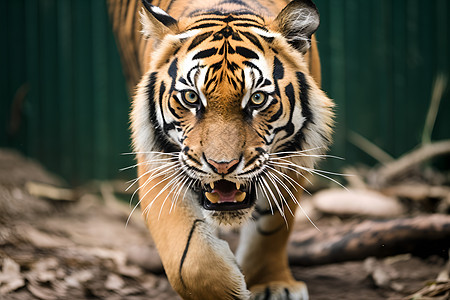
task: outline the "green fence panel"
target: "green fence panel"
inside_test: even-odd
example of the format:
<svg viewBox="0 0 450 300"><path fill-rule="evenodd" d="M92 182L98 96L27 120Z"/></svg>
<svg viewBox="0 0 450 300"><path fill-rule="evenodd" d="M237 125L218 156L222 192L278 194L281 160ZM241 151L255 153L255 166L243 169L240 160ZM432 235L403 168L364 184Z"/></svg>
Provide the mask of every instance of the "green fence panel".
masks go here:
<svg viewBox="0 0 450 300"><path fill-rule="evenodd" d="M105 0L7 0L0 3L0 33L3 41L0 54L2 67L0 89L1 94L0 115L1 128L0 146L17 148L25 154L42 162L49 169L59 174L71 184L79 184L92 179L130 178L134 173L120 173L120 169L133 163L132 157L121 154L130 152L129 128L128 120L129 102L119 56L110 27ZM18 130L12 132L10 123L20 117ZM21 98L20 90L26 90L26 94Z"/></svg>
<svg viewBox="0 0 450 300"><path fill-rule="evenodd" d="M2 39L0 50L0 131L0 146L16 148L25 154L38 160L72 184L79 184L92 179L134 178L134 172L120 172L119 169L133 164L132 156L122 154L130 151L128 114L129 102L119 56L108 19L105 0L2 0L0 4L0 35ZM345 162L331 161L322 167L337 171L344 164L377 164L375 160L350 142L350 133L355 132L365 137L396 158L420 144L434 80L438 74L450 75L450 30L449 26L450 4L447 0L422 1L418 0L315 0L321 14L321 25L317 33L322 63L323 89L336 101L336 128L332 153L345 158ZM449 90L447 87L443 97L432 136L433 140L450 138L450 111ZM450 163L447 159L442 166L448 168Z"/></svg>
<svg viewBox="0 0 450 300"><path fill-rule="evenodd" d="M433 82L438 74L450 75L449 52L449 24L450 10L448 1L392 0L316 0L321 16L321 25L317 33L322 61L323 85L324 89L337 103L337 123L333 153L346 159L345 163L362 163L375 164L375 160L348 141L350 133L355 132L365 137L396 158L420 144L425 120L431 97ZM449 115L449 89L447 88L443 96L432 139L436 140L450 138L450 118L444 116Z"/></svg>

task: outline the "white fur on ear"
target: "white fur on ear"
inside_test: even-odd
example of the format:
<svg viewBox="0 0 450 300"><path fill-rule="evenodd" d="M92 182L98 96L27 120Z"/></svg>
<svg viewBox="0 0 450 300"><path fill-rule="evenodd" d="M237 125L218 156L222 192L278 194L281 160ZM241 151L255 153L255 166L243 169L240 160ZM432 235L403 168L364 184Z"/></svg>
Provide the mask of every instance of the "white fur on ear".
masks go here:
<svg viewBox="0 0 450 300"><path fill-rule="evenodd" d="M152 24L144 8L141 8L143 9L139 12L140 16L140 19L142 26L141 34L146 38L150 38L148 37L152 36Z"/></svg>
<svg viewBox="0 0 450 300"><path fill-rule="evenodd" d="M288 29L289 31L284 33L288 35L288 40L294 43L297 43L303 41L308 41L309 43L313 30L314 32L319 25L319 20L318 16L309 9L302 8L294 11L289 15L289 19L285 21L290 22Z"/></svg>
<svg viewBox="0 0 450 300"><path fill-rule="evenodd" d="M309 48L312 34L317 30L320 22L319 14L315 5L311 0L294 0L287 5L280 13L275 20L275 24L282 34L293 47L302 52L306 52Z"/></svg>
<svg viewBox="0 0 450 300"><path fill-rule="evenodd" d="M152 5L146 1L143 1L143 8L140 13L142 28L141 33L147 38L153 38L157 40L161 40L166 34L171 33L176 33L178 30L178 22L163 10L156 6Z"/></svg>

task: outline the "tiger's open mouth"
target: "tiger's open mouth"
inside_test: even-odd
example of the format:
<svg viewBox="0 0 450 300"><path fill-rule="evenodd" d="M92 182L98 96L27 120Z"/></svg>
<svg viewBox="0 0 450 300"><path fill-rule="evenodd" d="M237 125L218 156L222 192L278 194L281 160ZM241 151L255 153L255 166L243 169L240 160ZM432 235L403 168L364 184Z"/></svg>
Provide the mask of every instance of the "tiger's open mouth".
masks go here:
<svg viewBox="0 0 450 300"><path fill-rule="evenodd" d="M226 211L230 211L244 209L251 207L255 201L255 190L250 183L250 185L243 185L225 180L219 180L204 186L201 191L201 204L205 210Z"/></svg>

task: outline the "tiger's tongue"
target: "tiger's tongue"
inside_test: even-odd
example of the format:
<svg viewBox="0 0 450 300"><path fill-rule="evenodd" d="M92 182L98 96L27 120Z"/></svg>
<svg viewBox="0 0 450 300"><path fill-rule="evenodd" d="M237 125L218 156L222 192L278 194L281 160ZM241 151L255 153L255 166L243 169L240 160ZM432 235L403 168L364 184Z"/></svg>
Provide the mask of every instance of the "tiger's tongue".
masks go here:
<svg viewBox="0 0 450 300"><path fill-rule="evenodd" d="M212 193L217 193L219 196L219 202L234 202L235 200L236 193L238 192L234 183L227 181L223 180L219 180L215 185L215 187L212 191Z"/></svg>

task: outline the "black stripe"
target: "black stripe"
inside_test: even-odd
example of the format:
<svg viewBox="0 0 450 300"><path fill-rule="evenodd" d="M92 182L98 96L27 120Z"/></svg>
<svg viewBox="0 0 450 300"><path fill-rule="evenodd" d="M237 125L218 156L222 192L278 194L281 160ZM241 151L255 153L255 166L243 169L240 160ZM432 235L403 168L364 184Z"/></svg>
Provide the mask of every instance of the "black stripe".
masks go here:
<svg viewBox="0 0 450 300"><path fill-rule="evenodd" d="M259 75L260 78L261 76L262 78L263 74L259 67L252 63L248 61L244 61L243 64L249 67L258 71Z"/></svg>
<svg viewBox="0 0 450 300"><path fill-rule="evenodd" d="M256 36L249 32L245 31L239 31L239 33L243 35L252 43L262 51L264 51L263 47Z"/></svg>
<svg viewBox="0 0 450 300"><path fill-rule="evenodd" d="M233 30L232 39L232 40L239 41L243 41L239 33L238 33L234 31Z"/></svg>
<svg viewBox="0 0 450 300"><path fill-rule="evenodd" d="M188 83L185 78L181 77L177 80L180 82L186 85L188 85Z"/></svg>
<svg viewBox="0 0 450 300"><path fill-rule="evenodd" d="M184 288L186 288L186 286L183 279L182 272L182 268L187 255L192 237L194 232L197 225L197 223L202 222L202 223L205 221L198 219L196 219L193 224L189 233L185 248L182 255L180 263L179 272L180 280Z"/></svg>
<svg viewBox="0 0 450 300"><path fill-rule="evenodd" d="M208 84L207 83L210 79L211 74L215 73L212 71L214 70L208 69L208 71L206 73L203 84L204 85Z"/></svg>
<svg viewBox="0 0 450 300"><path fill-rule="evenodd" d="M204 88L207 91L209 91L211 85L215 83L216 79L217 79L215 75L206 83L206 84Z"/></svg>
<svg viewBox="0 0 450 300"><path fill-rule="evenodd" d="M233 26L240 27L248 28L249 27L253 27L266 31L268 30L266 28L262 26L257 23L256 24L248 23L236 23L234 24L233 25ZM256 25L257 24L259 25Z"/></svg>
<svg viewBox="0 0 450 300"><path fill-rule="evenodd" d="M192 72L196 71L197 72L199 68L200 70L200 65L198 65L194 67L190 70L189 71L187 75L187 78L189 82L192 85L190 86L195 86L194 82L192 80ZM196 74L194 74L194 77L196 77Z"/></svg>
<svg viewBox="0 0 450 300"><path fill-rule="evenodd" d="M154 72L149 75L149 78L146 91L147 93L147 97L149 102L150 118L154 125L158 124L152 120L156 120L156 112L155 103L154 105L156 78L157 72Z"/></svg>
<svg viewBox="0 0 450 300"><path fill-rule="evenodd" d="M304 126L305 126L307 122L314 122L313 117L312 111L310 107L310 103L309 94L310 87L305 78L304 74L301 72L296 72L297 80L299 85L300 91L300 99L301 103L302 113L306 120Z"/></svg>
<svg viewBox="0 0 450 300"><path fill-rule="evenodd" d="M271 291L269 287L266 287L265 291L264 300L270 300L271 296Z"/></svg>
<svg viewBox="0 0 450 300"><path fill-rule="evenodd" d="M249 166L259 158L258 156L255 156L249 160L245 165L244 168L247 168Z"/></svg>
<svg viewBox="0 0 450 300"><path fill-rule="evenodd" d="M163 126L163 130L167 135L168 133L168 131L175 129L176 126L179 126L180 123L175 121L170 123L166 123L165 117L163 115L163 122L164 122ZM159 103L160 107L163 107L163 101L164 93L166 89L165 84L166 83L162 82L161 83L159 94ZM180 118L180 117L176 112L170 105L170 101L167 105L169 109L173 116L177 117L175 118Z"/></svg>
<svg viewBox="0 0 450 300"><path fill-rule="evenodd" d="M288 98L290 107L288 122L284 127L283 130L287 131L286 132L286 136L284 137L287 137L293 134L295 128L293 123L292 122L293 114L295 106L295 96L294 89L292 83L289 83L289 85L285 87L285 93Z"/></svg>
<svg viewBox="0 0 450 300"><path fill-rule="evenodd" d="M294 89L292 83L289 83L285 88L285 95L288 97L290 109L289 113L288 122L283 126L278 127L273 130L274 135L281 131L285 131L286 135L282 138L286 138L294 134L295 127L293 123L292 124L293 113L295 106L295 94ZM269 120L273 122L280 116L278 113L274 116Z"/></svg>
<svg viewBox="0 0 450 300"><path fill-rule="evenodd" d="M153 10L154 6L149 3L148 0L143 0L142 2L147 11L151 13L155 18L166 26L170 26L178 24L177 23L177 21L173 18L170 16L166 14L161 14Z"/></svg>
<svg viewBox="0 0 450 300"><path fill-rule="evenodd" d="M204 174L209 174L209 173L197 168L194 166L188 166L187 169L188 170Z"/></svg>
<svg viewBox="0 0 450 300"><path fill-rule="evenodd" d="M289 121L291 121L293 116L293 112L295 107L296 102L294 89L292 83L289 83L285 88L285 94L288 98L290 107L290 112Z"/></svg>
<svg viewBox="0 0 450 300"><path fill-rule="evenodd" d="M186 153L186 155L187 157L198 165L201 166L201 162L196 159L191 155L188 153Z"/></svg>
<svg viewBox="0 0 450 300"><path fill-rule="evenodd" d="M181 119L182 117L177 113L176 108L172 107L169 102L168 105L169 110L173 116L177 119ZM164 127L164 131L167 133L169 130L174 129L175 129L174 127L172 128L165 125L169 123L165 123ZM174 97L178 104L182 105L181 102L178 98L179 97L174 96ZM179 126L180 122L174 121L172 123L178 126Z"/></svg>
<svg viewBox="0 0 450 300"><path fill-rule="evenodd" d="M267 123L271 123L275 121L280 117L283 112L283 102L280 103L280 108L267 122ZM278 100L276 98L272 98L272 102L271 100L268 106L259 112L264 113L271 111L269 110L272 110L273 106L278 103Z"/></svg>
<svg viewBox="0 0 450 300"><path fill-rule="evenodd" d="M284 69L283 65L279 59L275 56L274 58L273 67L273 76L275 80L279 80L283 78L284 76Z"/></svg>
<svg viewBox="0 0 450 300"><path fill-rule="evenodd" d="M288 151L293 151L302 150L302 143L305 138L304 132L303 134L303 129L306 128L309 122L313 122L313 117L312 112L310 108L309 89L310 89L309 85L306 80L304 74L298 71L296 74L299 87L300 91L300 97L302 112L303 117L305 117L305 121L302 128L298 131L292 139L282 147L283 150Z"/></svg>
<svg viewBox="0 0 450 300"><path fill-rule="evenodd" d="M245 14L237 14L233 13L233 15L227 12L222 12L217 11L213 12L209 12L210 15L217 15L217 17L205 17L195 23L198 23L206 21L215 21L224 22L226 23L239 21L242 22L252 22L258 25L262 25L262 23L250 18L240 17L240 16ZM253 15L257 18L259 16ZM264 30L267 31L267 29Z"/></svg>
<svg viewBox="0 0 450 300"><path fill-rule="evenodd" d="M188 48L188 51L194 48L204 41L205 40L210 36L211 36L212 32L213 31L210 31L199 35L194 38Z"/></svg>
<svg viewBox="0 0 450 300"><path fill-rule="evenodd" d="M255 86L259 87L260 89L261 85L260 87L261 83L265 80L264 79L263 77L259 77L256 83L256 84L253 85L252 88Z"/></svg>
<svg viewBox="0 0 450 300"><path fill-rule="evenodd" d="M176 80L177 76L178 69L177 64L178 60L176 57L172 62L169 67L168 74L172 79L174 81Z"/></svg>
<svg viewBox="0 0 450 300"><path fill-rule="evenodd" d="M259 57L255 52L247 48L239 46L236 46L236 53L248 59L258 59Z"/></svg>
<svg viewBox="0 0 450 300"><path fill-rule="evenodd" d="M257 226L257 230L260 235L265 236L269 236L274 234L278 232L284 228L285 226L285 224L282 224L273 230L267 231L263 230L260 226ZM270 201L269 199L268 201Z"/></svg>
<svg viewBox="0 0 450 300"><path fill-rule="evenodd" d="M237 84L234 78L230 77L228 77L228 82L232 84L234 89L236 90L237 88Z"/></svg>
<svg viewBox="0 0 450 300"><path fill-rule="evenodd" d="M177 20L176 20L170 16L158 14L158 13L151 11L152 14L155 18L166 26L170 26L175 25L178 23Z"/></svg>
<svg viewBox="0 0 450 300"><path fill-rule="evenodd" d="M228 44L226 41L220 48L218 52L219 55L224 55L225 53L225 49L227 48Z"/></svg>
<svg viewBox="0 0 450 300"><path fill-rule="evenodd" d="M284 288L284 292L285 292L287 298L285 299L290 299L290 293L288 289L289 288Z"/></svg>
<svg viewBox="0 0 450 300"><path fill-rule="evenodd" d="M254 210L255 217L258 221L262 215L263 216L273 215L272 210L273 209L262 209L261 207L257 206L255 206L255 212Z"/></svg>
<svg viewBox="0 0 450 300"><path fill-rule="evenodd" d="M179 151L175 145L171 143L163 132L159 123L157 119L155 95L156 83L156 77L157 73L155 71L149 75L149 79L147 87L147 93L149 108L149 122L153 125L155 137L155 145L158 150L166 152L166 153Z"/></svg>
<svg viewBox="0 0 450 300"><path fill-rule="evenodd" d="M212 48L200 51L193 57L194 60L199 59L206 58L216 54L218 50L218 49L214 47Z"/></svg>
<svg viewBox="0 0 450 300"><path fill-rule="evenodd" d="M204 24L200 24L196 26L192 27L190 27L186 30L190 30L201 29L206 28L219 26L223 26L223 24L213 23L206 23Z"/></svg>
<svg viewBox="0 0 450 300"><path fill-rule="evenodd" d="M162 106L163 98L166 87L165 88L165 83L163 82L161 82L159 93L159 103L161 108Z"/></svg>
<svg viewBox="0 0 450 300"><path fill-rule="evenodd" d="M272 83L269 79L265 79L264 84L263 82L262 87L269 85L272 85Z"/></svg>
<svg viewBox="0 0 450 300"><path fill-rule="evenodd" d="M262 35L260 35L266 42L270 44L274 41L274 37L269 37ZM272 49L275 53L279 53L274 49L272 47Z"/></svg>
<svg viewBox="0 0 450 300"><path fill-rule="evenodd" d="M274 58L273 67L273 74L275 89L275 94L279 96L277 97L281 97L280 88L279 90L278 80L282 79L284 76L284 69L283 65L279 59L275 56Z"/></svg>

